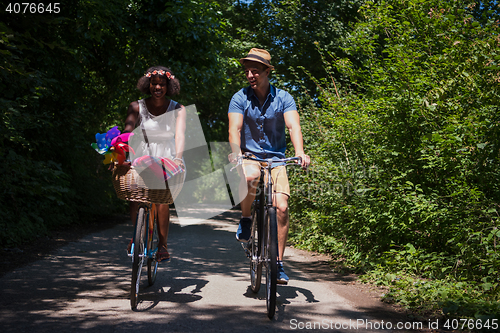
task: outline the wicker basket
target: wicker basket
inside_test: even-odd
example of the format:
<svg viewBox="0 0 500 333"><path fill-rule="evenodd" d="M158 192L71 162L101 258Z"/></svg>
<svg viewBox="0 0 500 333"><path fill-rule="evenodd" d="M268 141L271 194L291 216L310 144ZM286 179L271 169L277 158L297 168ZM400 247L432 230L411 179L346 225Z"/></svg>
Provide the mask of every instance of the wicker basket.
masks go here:
<svg viewBox="0 0 500 333"><path fill-rule="evenodd" d="M185 173L178 174L165 181L165 189L149 189L144 180L134 168L120 166L116 166L113 171L112 178L114 188L117 194L118 198L129 201L162 204L172 204L182 188L185 176Z"/></svg>

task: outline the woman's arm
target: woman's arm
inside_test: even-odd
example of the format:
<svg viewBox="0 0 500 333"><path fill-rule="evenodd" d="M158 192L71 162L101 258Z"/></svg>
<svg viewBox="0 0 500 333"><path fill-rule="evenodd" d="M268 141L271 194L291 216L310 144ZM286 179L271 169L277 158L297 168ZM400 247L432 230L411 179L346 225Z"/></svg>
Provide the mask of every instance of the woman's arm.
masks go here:
<svg viewBox="0 0 500 333"><path fill-rule="evenodd" d="M185 141L186 119L186 108L180 104L181 108L176 110L177 114L176 122L175 143L176 154L175 159L182 159L183 154L185 146Z"/></svg>
<svg viewBox="0 0 500 333"><path fill-rule="evenodd" d="M139 117L139 105L137 101L133 101L129 106L126 119L125 122L125 127L123 131L123 133L127 133L132 132L135 128L137 121Z"/></svg>

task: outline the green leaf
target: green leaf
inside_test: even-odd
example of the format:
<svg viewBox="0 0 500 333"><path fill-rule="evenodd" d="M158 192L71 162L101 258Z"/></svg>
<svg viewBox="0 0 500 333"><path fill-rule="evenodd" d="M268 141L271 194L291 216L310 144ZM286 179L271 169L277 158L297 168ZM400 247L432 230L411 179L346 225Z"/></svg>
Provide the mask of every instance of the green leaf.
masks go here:
<svg viewBox="0 0 500 333"><path fill-rule="evenodd" d="M490 283L484 283L481 285L482 287L485 291L488 291L494 286Z"/></svg>

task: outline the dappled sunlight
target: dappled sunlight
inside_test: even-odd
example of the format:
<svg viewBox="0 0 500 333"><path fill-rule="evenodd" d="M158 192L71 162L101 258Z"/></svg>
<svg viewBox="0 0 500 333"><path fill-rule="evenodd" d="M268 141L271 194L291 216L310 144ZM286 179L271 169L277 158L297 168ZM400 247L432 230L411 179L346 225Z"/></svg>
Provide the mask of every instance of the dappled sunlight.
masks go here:
<svg viewBox="0 0 500 333"><path fill-rule="evenodd" d="M276 318L270 322L266 315L265 280L263 275L261 289L257 294L250 291L249 262L240 244L233 237L238 223L233 213L222 214L220 221L215 218L195 224L181 223L173 215L168 244L171 255L170 262L160 262L156 282L150 287L147 281L147 269L143 268L137 309L133 312L130 308L131 259L126 255L126 247L133 231L132 224L119 225L112 229L90 235L78 242L70 243L51 256L5 275L1 290L0 323L5 331L30 331L35 328L40 332L58 329L63 331L130 330L201 332L219 331L221 326L229 331L252 332L258 331L273 332L289 329L290 318L310 319L325 317L347 321L354 310L340 299L328 288L318 292L318 276L323 280L320 270L329 267L322 262L314 261L308 262L301 257L301 253L290 250L285 266L291 279L288 286L278 286ZM240 324L249 321L253 323L249 326Z"/></svg>

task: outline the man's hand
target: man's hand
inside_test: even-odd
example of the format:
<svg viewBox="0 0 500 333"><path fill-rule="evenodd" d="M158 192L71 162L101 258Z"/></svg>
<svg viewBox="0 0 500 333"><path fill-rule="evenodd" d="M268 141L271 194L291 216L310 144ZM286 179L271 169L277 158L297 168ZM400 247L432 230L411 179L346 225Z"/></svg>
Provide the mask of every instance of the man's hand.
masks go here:
<svg viewBox="0 0 500 333"><path fill-rule="evenodd" d="M238 159L241 155L242 156L241 152L237 153L232 153L228 155L228 159L231 164L236 164L238 163Z"/></svg>
<svg viewBox="0 0 500 333"><path fill-rule="evenodd" d="M298 154L294 155L297 157L301 157L302 161L301 165L303 169L307 169L310 164L311 161L309 156L304 153L300 153L302 154Z"/></svg>

